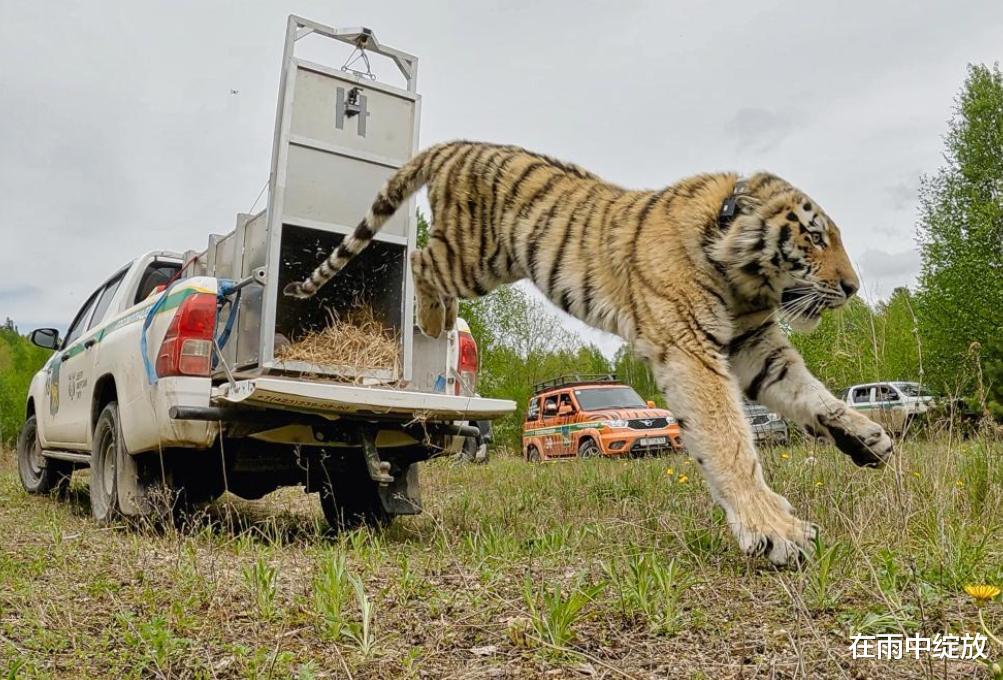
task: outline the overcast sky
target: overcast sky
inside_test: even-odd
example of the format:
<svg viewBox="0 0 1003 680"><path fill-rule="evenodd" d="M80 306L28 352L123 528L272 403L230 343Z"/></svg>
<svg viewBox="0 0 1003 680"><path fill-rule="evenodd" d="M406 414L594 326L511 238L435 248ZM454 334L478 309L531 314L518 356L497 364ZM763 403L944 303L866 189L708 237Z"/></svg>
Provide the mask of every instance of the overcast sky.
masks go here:
<svg viewBox="0 0 1003 680"><path fill-rule="evenodd" d="M145 250L204 248L208 232L230 231L236 212L248 210L267 179L285 16L293 12L334 26L370 26L382 42L420 57L421 145L459 137L514 143L582 164L612 181L629 187L658 187L699 171L769 169L813 195L839 224L870 300L913 282L920 262L914 243L918 179L939 166L946 123L968 62L997 62L1003 50L1003 3L998 0L881 2L596 2L579 0L519 2L382 2L112 1L0 0L0 319L11 315L23 330L46 323L64 326L86 296L116 268ZM390 77L395 69L381 63L376 73Z"/></svg>

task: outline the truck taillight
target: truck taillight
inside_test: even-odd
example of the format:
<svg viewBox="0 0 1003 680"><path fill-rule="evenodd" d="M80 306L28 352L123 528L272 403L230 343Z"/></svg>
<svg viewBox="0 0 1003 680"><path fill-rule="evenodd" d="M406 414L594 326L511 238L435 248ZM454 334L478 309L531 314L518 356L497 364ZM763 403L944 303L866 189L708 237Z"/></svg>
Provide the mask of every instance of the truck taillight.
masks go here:
<svg viewBox="0 0 1003 680"><path fill-rule="evenodd" d="M183 300L165 335L157 356L156 369L158 377L177 376L210 376L212 345L215 328L217 305L216 295L209 293L196 293Z"/></svg>
<svg viewBox="0 0 1003 680"><path fill-rule="evenodd" d="M471 395L475 392L478 367L478 356L476 343L470 332L460 331L458 335L458 351L459 355L458 366L458 371L460 378L456 385L456 394L460 395L464 390Z"/></svg>

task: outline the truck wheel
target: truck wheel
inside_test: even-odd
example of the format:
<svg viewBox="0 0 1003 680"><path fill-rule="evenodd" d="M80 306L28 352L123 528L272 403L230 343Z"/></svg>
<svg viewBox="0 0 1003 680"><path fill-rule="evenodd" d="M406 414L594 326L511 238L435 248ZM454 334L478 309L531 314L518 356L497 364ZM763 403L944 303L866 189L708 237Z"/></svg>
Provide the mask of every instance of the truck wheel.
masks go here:
<svg viewBox="0 0 1003 680"><path fill-rule="evenodd" d="M72 463L45 458L42 454L42 449L37 437L37 419L33 414L23 425L17 441L17 455L19 476L24 490L30 494L45 494L55 491L60 494L67 488L73 471Z"/></svg>
<svg viewBox="0 0 1003 680"><path fill-rule="evenodd" d="M595 441L590 438L586 438L581 441L578 448L578 457L584 459L591 459L599 457L601 455L601 451Z"/></svg>
<svg viewBox="0 0 1003 680"><path fill-rule="evenodd" d="M172 510L175 522L183 521L186 517L195 513L214 501L223 493L225 475L221 458L217 450L195 451L176 449L168 452L165 463L169 473L168 488L171 496Z"/></svg>
<svg viewBox="0 0 1003 680"><path fill-rule="evenodd" d="M332 465L325 465L324 478L320 488L320 502L325 519L334 531L346 531L365 525L376 528L388 525L393 516L386 512L380 499L377 483L371 479L360 452L358 458L352 457Z"/></svg>
<svg viewBox="0 0 1003 680"><path fill-rule="evenodd" d="M116 470L120 456L126 455L123 447L117 402L111 402L104 409L99 417L95 428L91 460L90 495L93 518L100 524L106 525L112 523L119 516L118 489Z"/></svg>
<svg viewBox="0 0 1003 680"><path fill-rule="evenodd" d="M527 450L527 460L532 463L536 463L541 461L541 456L539 451L536 446L530 445Z"/></svg>

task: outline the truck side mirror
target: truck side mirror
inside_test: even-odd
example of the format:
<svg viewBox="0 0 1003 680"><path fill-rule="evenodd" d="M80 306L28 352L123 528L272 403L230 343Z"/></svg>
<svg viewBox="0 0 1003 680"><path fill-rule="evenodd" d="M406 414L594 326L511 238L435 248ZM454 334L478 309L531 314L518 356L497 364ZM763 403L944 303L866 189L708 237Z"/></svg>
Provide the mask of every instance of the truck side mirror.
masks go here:
<svg viewBox="0 0 1003 680"><path fill-rule="evenodd" d="M656 403L652 400L647 400L646 403L647 408L651 409L656 408Z"/></svg>
<svg viewBox="0 0 1003 680"><path fill-rule="evenodd" d="M47 349L55 350L59 349L60 344L59 337L59 331L54 328L42 328L33 330L29 337L30 342L40 347Z"/></svg>

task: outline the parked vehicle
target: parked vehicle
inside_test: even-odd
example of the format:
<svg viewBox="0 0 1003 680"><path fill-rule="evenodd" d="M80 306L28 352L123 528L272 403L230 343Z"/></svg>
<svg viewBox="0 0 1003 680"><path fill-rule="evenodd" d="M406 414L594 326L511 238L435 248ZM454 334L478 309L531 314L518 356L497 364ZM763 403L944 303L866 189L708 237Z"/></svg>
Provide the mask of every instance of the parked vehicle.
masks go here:
<svg viewBox="0 0 1003 680"><path fill-rule="evenodd" d="M614 375L567 375L536 385L528 406L522 441L524 458L532 462L563 458L607 456L611 457L651 455L681 449L679 426L669 410L656 408L653 402L646 402L630 387L617 380Z"/></svg>
<svg viewBox="0 0 1003 680"><path fill-rule="evenodd" d="M936 403L936 396L915 382L879 382L852 386L841 393L841 397L851 408L861 411L890 431L900 433L907 429L908 425L917 417L925 415Z"/></svg>
<svg viewBox="0 0 1003 680"><path fill-rule="evenodd" d="M324 514L333 527L388 520L395 515L421 512L417 462L461 448L464 438L480 439L480 430L460 422L495 418L514 410L514 402L475 397L477 348L465 324L433 341L414 332L412 284L405 265L417 239L413 206L351 267L312 301L295 301L278 295L284 283L301 278L348 233L389 172L407 161L416 144L415 58L377 43L370 30L343 32L290 16L283 67L268 207L258 215L238 215L235 230L224 236L211 235L204 252L148 252L114 273L89 296L62 337L54 328L33 331L33 343L56 351L31 382L17 454L21 483L29 493L44 493L65 487L74 469L89 466L92 513L99 522L153 512L157 488L173 491L175 509L211 500L225 490L251 500L286 485L302 485L307 492L319 492ZM384 366L286 358L276 349L361 306L393 336L390 362ZM294 57L294 41L310 32L393 58L406 78L407 90L389 87L356 73L317 66ZM328 113L350 104L366 113L353 121Z"/></svg>
<svg viewBox="0 0 1003 680"><path fill-rule="evenodd" d="M766 407L756 403L744 402L743 409L745 416L751 426L756 443L786 445L789 440L789 429L787 424L779 414L770 411Z"/></svg>

